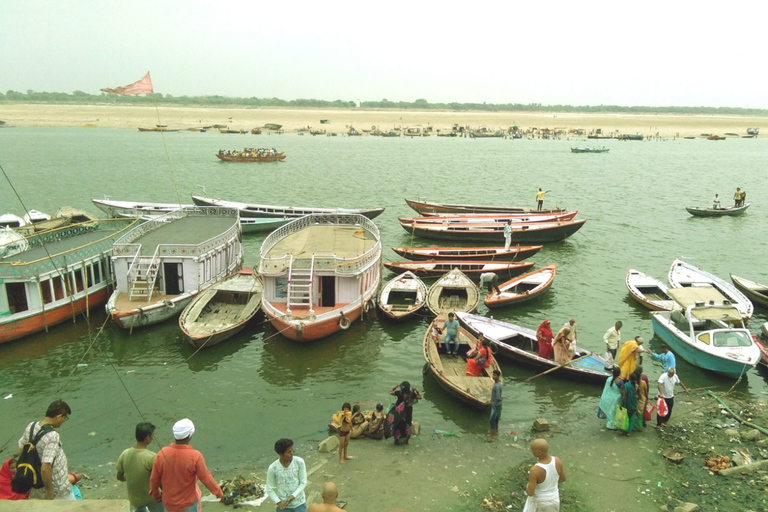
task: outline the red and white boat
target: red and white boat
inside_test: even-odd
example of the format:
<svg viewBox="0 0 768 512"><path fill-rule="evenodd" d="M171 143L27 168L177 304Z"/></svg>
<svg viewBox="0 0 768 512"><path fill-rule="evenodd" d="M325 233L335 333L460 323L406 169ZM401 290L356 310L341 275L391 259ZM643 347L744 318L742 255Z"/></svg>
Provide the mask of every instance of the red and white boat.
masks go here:
<svg viewBox="0 0 768 512"><path fill-rule="evenodd" d="M572 220L577 215L578 211L571 211L569 212L561 212L538 214L529 213L511 214L479 214L457 215L430 216L416 217L399 217L398 220L402 223L437 224L505 224L509 221L513 224L522 223L551 222Z"/></svg>
<svg viewBox="0 0 768 512"><path fill-rule="evenodd" d="M514 305L525 303L542 295L551 287L556 273L556 265L552 264L503 283L499 287L500 295L492 290L484 299L484 304L490 308Z"/></svg>
<svg viewBox="0 0 768 512"><path fill-rule="evenodd" d="M542 249L543 245L524 246L516 245L506 249L502 247L441 247L433 246L424 248L406 247L392 247L393 251L399 255L413 261L440 260L464 260L487 261L515 261L524 260L532 256Z"/></svg>
<svg viewBox="0 0 768 512"><path fill-rule="evenodd" d="M300 342L313 341L347 328L364 313L372 311L374 299L380 283L382 250L378 228L370 219L358 214L313 214L295 220L276 230L265 239L261 247L259 272L264 280L262 308L274 327L285 337Z"/></svg>

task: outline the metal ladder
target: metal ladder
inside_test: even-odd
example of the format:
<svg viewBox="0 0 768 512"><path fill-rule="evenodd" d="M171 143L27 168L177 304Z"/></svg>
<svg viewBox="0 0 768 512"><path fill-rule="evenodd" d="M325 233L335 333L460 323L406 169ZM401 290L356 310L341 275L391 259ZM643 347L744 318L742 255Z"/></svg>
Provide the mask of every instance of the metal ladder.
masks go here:
<svg viewBox="0 0 768 512"><path fill-rule="evenodd" d="M291 307L305 308L309 308L310 314L314 314L312 303L312 293L314 262L314 257L310 260L303 259L292 261L289 271L287 293L287 310L290 315Z"/></svg>
<svg viewBox="0 0 768 512"><path fill-rule="evenodd" d="M159 261L156 254L151 260L141 259L135 260L132 266L129 275L129 301L133 301L134 299L138 299L149 302L152 296L158 273Z"/></svg>

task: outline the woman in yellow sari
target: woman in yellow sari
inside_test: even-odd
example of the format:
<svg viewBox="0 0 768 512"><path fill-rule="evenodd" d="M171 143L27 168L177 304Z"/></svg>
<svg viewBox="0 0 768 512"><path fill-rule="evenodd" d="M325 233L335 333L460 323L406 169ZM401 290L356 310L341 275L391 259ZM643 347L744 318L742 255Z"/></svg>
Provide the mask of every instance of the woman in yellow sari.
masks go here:
<svg viewBox="0 0 768 512"><path fill-rule="evenodd" d="M634 338L636 339L625 342L620 351L618 359L618 365L621 371L620 377L624 380L628 380L630 375L636 370L638 354L644 352L648 351L641 346L644 344L644 339L638 336Z"/></svg>

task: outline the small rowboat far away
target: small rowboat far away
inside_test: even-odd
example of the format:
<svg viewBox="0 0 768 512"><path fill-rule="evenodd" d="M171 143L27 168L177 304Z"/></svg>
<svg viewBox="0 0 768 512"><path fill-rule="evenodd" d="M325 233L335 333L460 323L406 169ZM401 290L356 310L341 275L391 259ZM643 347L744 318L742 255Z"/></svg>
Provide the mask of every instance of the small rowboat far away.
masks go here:
<svg viewBox="0 0 768 512"><path fill-rule="evenodd" d="M556 273L556 265L553 264L523 275L499 285L500 295L493 291L485 296L484 303L487 307L492 308L522 304L539 297L543 295L548 291L552 284Z"/></svg>
<svg viewBox="0 0 768 512"><path fill-rule="evenodd" d="M575 147L571 147L571 153L606 153L610 151L610 149L604 147L600 148L591 148L588 146L583 148Z"/></svg>
<svg viewBox="0 0 768 512"><path fill-rule="evenodd" d="M676 259L671 266L668 276L669 285L673 288L699 288L712 287L735 307L742 314L742 319L747 320L753 315L754 306L750 300L732 284L710 273L681 260ZM704 296L699 298L707 304L714 300L714 304L724 304L723 298Z"/></svg>
<svg viewBox="0 0 768 512"><path fill-rule="evenodd" d="M739 289L753 301L763 305L768 306L768 285L760 284L745 278L730 274L731 279L735 286Z"/></svg>
<svg viewBox="0 0 768 512"><path fill-rule="evenodd" d="M236 153L229 154L221 153L217 153L216 157L225 162L272 162L284 160L287 156L282 152L268 154L266 153Z"/></svg>
<svg viewBox="0 0 768 512"><path fill-rule="evenodd" d="M393 247L392 250L399 255L411 260L419 261L432 260L450 260L499 261L515 261L527 259L542 249L544 245L524 246L517 245L507 250L503 247L455 247L443 248L435 246L427 248L401 248Z"/></svg>
<svg viewBox="0 0 768 512"><path fill-rule="evenodd" d="M200 294L183 310L179 319L179 324L191 345L197 348L210 347L218 344L239 333L260 310L263 287L259 276L249 268L245 268L226 277Z"/></svg>
<svg viewBox="0 0 768 512"><path fill-rule="evenodd" d="M480 289L473 283L471 279L458 269L454 269L449 272L440 278L429 288L427 296L427 305L431 312L436 315L445 314L456 311L460 311L473 312L477 307L480 300Z"/></svg>
<svg viewBox="0 0 768 512"><path fill-rule="evenodd" d="M626 279L626 285L631 297L647 308L653 311L669 311L675 308L676 302L667 295L668 286L661 281L635 269L630 269L627 274Z"/></svg>
<svg viewBox="0 0 768 512"><path fill-rule="evenodd" d="M743 214L752 203L747 203L742 206L738 207L721 208L701 207L686 207L686 209L691 215L701 217L737 216Z"/></svg>
<svg viewBox="0 0 768 512"><path fill-rule="evenodd" d="M395 277L383 285L378 297L377 305L382 314L387 318L396 321L400 321L417 313L426 304L427 286L416 275L411 272L405 272L405 273Z"/></svg>
<svg viewBox="0 0 768 512"><path fill-rule="evenodd" d="M262 217L297 218L312 214L321 214L342 215L359 214L372 219L384 212L385 208L359 209L331 208L298 207L265 205L253 204L209 198L192 195L192 200L196 205L205 206L223 206L237 208L240 212L240 217Z"/></svg>
<svg viewBox="0 0 768 512"><path fill-rule="evenodd" d="M561 365L550 359L545 359L538 356L538 343L535 331L530 329L482 316L461 312L456 312L457 317L461 325L469 332L475 335L481 333L488 339L498 345L498 354L539 371L553 370ZM599 355L580 349L576 349L572 364L563 366L551 374L555 376L602 385L611 374L605 368L606 361Z"/></svg>
<svg viewBox="0 0 768 512"><path fill-rule="evenodd" d="M459 269L468 276L478 276L482 273L488 272L492 272L503 275L505 277L514 277L524 272L533 266L535 262L501 262L479 261L463 261L440 260L438 261L413 261L385 262L384 266L390 270L400 273L408 271L412 272L417 275L425 277L436 277L447 273L454 269Z"/></svg>
<svg viewBox="0 0 768 512"><path fill-rule="evenodd" d="M502 372L494 356L491 357L491 365L484 369L480 376L466 376L466 353L471 349L475 348L478 339L463 328L459 328L457 339L459 343L458 356L450 357L446 354L444 341L445 333L441 333L442 327L448 315L439 315L431 323L425 333L423 340L423 351L425 362L424 374L431 373L437 380L440 386L464 403L479 409L490 407L491 392L494 382L491 374L495 370Z"/></svg>
<svg viewBox="0 0 768 512"><path fill-rule="evenodd" d="M484 213L497 213L501 214L506 213L550 213L563 212L566 210L562 208L539 210L533 208L517 207L491 206L483 206L432 202L411 200L405 199L408 206L422 215L433 214L461 214Z"/></svg>

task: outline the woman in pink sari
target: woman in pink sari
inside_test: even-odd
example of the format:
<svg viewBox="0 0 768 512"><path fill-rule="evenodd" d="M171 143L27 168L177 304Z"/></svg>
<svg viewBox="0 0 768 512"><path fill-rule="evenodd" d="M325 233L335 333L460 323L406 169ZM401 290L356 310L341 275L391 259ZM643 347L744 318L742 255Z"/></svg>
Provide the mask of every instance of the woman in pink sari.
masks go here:
<svg viewBox="0 0 768 512"><path fill-rule="evenodd" d="M553 334L550 325L550 320L545 320L540 325L537 330L538 352L538 356L545 359L550 359L552 352L552 344Z"/></svg>

